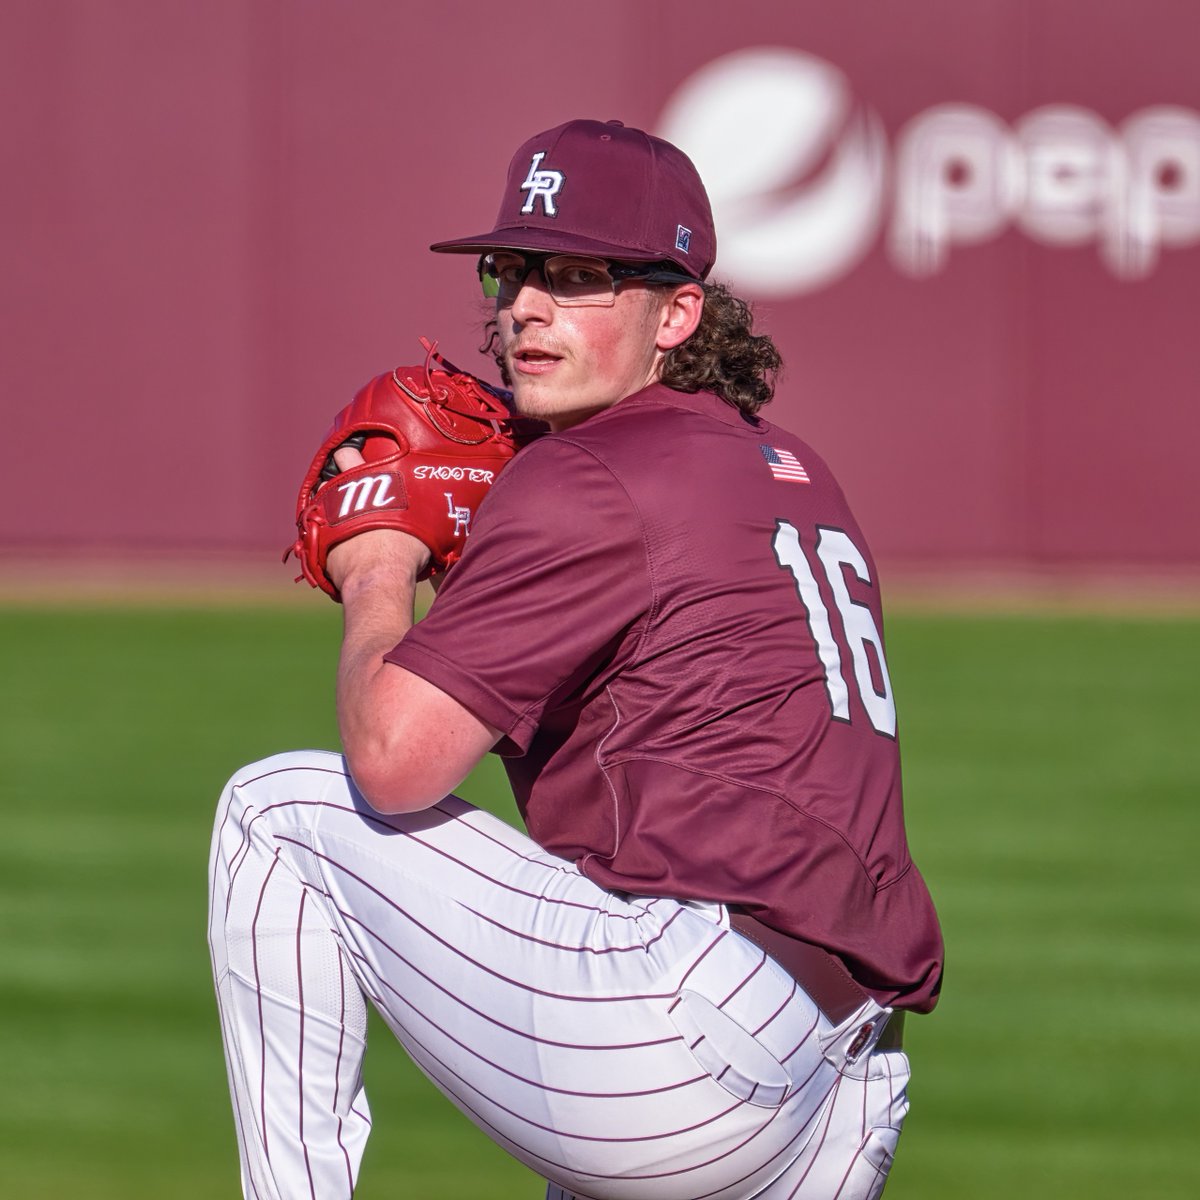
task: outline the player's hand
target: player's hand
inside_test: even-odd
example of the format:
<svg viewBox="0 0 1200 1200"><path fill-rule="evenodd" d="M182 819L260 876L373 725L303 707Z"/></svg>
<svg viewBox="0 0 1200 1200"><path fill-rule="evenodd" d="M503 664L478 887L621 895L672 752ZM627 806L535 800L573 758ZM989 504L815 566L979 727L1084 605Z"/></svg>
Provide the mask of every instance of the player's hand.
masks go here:
<svg viewBox="0 0 1200 1200"><path fill-rule="evenodd" d="M361 452L352 446L347 445L337 448L333 453L334 460L340 472L365 464L365 459Z"/></svg>

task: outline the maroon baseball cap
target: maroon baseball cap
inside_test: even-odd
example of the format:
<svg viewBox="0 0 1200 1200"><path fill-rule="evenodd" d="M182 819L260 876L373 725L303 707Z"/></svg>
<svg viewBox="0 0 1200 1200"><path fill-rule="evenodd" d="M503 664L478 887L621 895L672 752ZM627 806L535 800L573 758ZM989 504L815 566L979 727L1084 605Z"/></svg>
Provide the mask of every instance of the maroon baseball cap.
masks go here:
<svg viewBox="0 0 1200 1200"><path fill-rule="evenodd" d="M707 277L716 256L716 238L708 197L699 175L689 158L673 144L616 121L573 120L527 140L513 157L495 228L486 233L434 243L430 248L438 252L476 254L499 248L572 253L636 262L670 261L698 280Z"/></svg>

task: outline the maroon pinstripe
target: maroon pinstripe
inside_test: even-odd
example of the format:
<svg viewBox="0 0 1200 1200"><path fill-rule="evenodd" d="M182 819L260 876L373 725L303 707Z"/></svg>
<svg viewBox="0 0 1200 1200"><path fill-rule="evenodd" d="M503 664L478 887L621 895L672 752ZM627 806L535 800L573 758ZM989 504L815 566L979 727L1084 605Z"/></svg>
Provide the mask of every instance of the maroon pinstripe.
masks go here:
<svg viewBox="0 0 1200 1200"><path fill-rule="evenodd" d="M277 850L265 875L259 892L251 927L251 939L253 950L254 975L256 988L261 1061L262 1065L260 1076L260 1112L266 1113L266 1023L263 1016L263 994L259 970L257 929L263 901L272 875L278 865L279 854ZM264 1117L262 1125L263 1154L269 1157L269 1141Z"/></svg>
<svg viewBox="0 0 1200 1200"><path fill-rule="evenodd" d="M304 1001L302 949L302 935L305 905L307 897L306 891L301 891L296 926L296 972L299 1021L297 1045L297 1076L296 1080L298 1123L297 1136L303 1152L311 1200L316 1200L315 1186L304 1128L305 1094L304 1056L306 1011Z"/></svg>

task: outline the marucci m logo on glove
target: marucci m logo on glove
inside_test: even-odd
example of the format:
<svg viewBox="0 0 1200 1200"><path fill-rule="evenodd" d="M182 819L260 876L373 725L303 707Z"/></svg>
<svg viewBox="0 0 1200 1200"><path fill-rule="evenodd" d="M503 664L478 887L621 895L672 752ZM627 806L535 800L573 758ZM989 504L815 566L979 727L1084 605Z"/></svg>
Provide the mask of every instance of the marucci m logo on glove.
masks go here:
<svg viewBox="0 0 1200 1200"><path fill-rule="evenodd" d="M391 494L392 477L386 474L357 478L338 487L337 491L345 495L338 515L339 519L345 518L353 512L361 512L369 505L376 509L394 506L399 498ZM374 487L374 499L370 499L372 487Z"/></svg>

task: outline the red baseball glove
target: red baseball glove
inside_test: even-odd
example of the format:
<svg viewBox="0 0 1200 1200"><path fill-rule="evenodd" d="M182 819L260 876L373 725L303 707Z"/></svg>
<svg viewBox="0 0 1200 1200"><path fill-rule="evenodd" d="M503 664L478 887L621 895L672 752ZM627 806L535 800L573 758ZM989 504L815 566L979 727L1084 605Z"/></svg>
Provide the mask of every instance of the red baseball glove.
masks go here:
<svg viewBox="0 0 1200 1200"><path fill-rule="evenodd" d="M344 540L373 529L399 529L421 540L432 551L431 566L421 578L446 571L461 556L474 512L496 478L531 432L527 422L513 420L507 404L508 395L457 369L436 354L434 346L422 338L428 354L423 366L402 367L369 381L338 415L312 460L299 491L296 513L299 538L283 555L296 554L304 578L340 602L340 594L325 571L329 550ZM359 448L366 463L340 472L331 455L344 444Z"/></svg>

